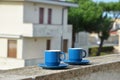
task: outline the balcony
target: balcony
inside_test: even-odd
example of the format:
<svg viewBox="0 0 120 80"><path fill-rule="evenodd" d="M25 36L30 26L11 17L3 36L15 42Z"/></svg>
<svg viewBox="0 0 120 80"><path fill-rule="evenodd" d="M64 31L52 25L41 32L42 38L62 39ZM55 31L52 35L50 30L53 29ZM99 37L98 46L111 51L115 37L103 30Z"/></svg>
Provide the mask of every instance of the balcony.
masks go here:
<svg viewBox="0 0 120 80"><path fill-rule="evenodd" d="M62 25L48 25L44 24L46 25L37 24L33 24L33 37L49 37L56 36L60 36L62 31Z"/></svg>
<svg viewBox="0 0 120 80"><path fill-rule="evenodd" d="M32 37L48 37L61 36L63 31L64 38L65 37L66 37L71 33L72 35L72 26L71 25L67 25L63 27L63 25L55 25L41 24L33 24L32 29Z"/></svg>
<svg viewBox="0 0 120 80"><path fill-rule="evenodd" d="M62 28L64 33L63 35L70 34L71 30L72 32L72 27L73 26L69 25L64 26L64 29L63 26L64 25L55 25L41 24L35 24L27 23L23 24L19 23L21 24L13 24L9 25L11 26L10 28L8 24L6 24L2 25L2 28L0 30L0 36L4 37L8 36L7 37L11 36L9 37L13 37L14 35L14 37L18 36L31 37L50 37L57 36L61 36L62 32Z"/></svg>

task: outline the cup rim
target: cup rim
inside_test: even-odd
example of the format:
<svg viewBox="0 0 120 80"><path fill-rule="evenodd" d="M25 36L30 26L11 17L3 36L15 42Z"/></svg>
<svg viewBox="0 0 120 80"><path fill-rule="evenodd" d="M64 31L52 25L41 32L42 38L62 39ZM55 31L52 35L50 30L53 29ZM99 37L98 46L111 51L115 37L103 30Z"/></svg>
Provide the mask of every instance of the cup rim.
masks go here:
<svg viewBox="0 0 120 80"><path fill-rule="evenodd" d="M61 52L61 50L45 50L45 52Z"/></svg>
<svg viewBox="0 0 120 80"><path fill-rule="evenodd" d="M68 48L71 49L84 49L82 48Z"/></svg>

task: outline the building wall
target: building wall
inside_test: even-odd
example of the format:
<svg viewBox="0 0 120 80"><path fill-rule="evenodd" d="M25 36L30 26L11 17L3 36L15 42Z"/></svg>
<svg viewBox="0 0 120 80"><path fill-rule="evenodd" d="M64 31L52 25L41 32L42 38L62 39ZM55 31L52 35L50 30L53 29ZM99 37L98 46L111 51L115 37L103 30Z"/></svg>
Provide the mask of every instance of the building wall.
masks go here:
<svg viewBox="0 0 120 80"><path fill-rule="evenodd" d="M46 41L48 38L48 36L44 36L45 31L43 34L43 36L36 36L36 34L33 38L35 27L37 31L38 29L38 28L42 30L42 27L46 26L47 22L48 12L48 8L51 8L53 12L52 13L52 24L55 28L54 29L50 28L47 30L50 31L50 29L52 33L50 34L53 34L50 39L51 39L51 49L61 49L61 38L62 32L63 30L63 37L64 39L68 39L68 46L71 47L71 41L72 27L69 27L67 23L67 8L64 8L64 13L62 13L63 9L63 7L61 6L44 4L30 3L24 3L24 4L21 2L2 2L4 1L0 2L0 35L7 35L7 36L11 35L15 36L14 35L22 36L22 38L18 39L14 39L17 40L17 59L23 59L26 61L25 64L25 65L30 65L34 63L31 63L29 64L29 61L39 61L39 59L43 59L44 54L43 56L44 51L46 48ZM0 57L7 57L7 37L3 39L0 39L0 48L1 46L0 53ZM40 7L44 7L45 9L44 24L36 26L39 22L39 9ZM62 20L62 15L64 15L63 18ZM61 28L66 29L64 30L61 29ZM32 38L27 38L28 36ZM61 27L60 30L58 27ZM50 27L49 25L46 27ZM48 34L47 31L46 33ZM47 38L42 38L45 37ZM28 60L28 64L27 62ZM58 45L55 45L56 44Z"/></svg>
<svg viewBox="0 0 120 80"><path fill-rule="evenodd" d="M68 25L68 8L63 8L64 11L63 16L64 14L63 19L63 23L64 25Z"/></svg>
<svg viewBox="0 0 120 80"><path fill-rule="evenodd" d="M71 48L72 46L72 25L68 25L67 28L65 25L63 32L63 39L67 39L68 41L68 48Z"/></svg>
<svg viewBox="0 0 120 80"><path fill-rule="evenodd" d="M23 35L27 36L25 35L29 36L27 35L31 36L32 35L31 31L32 33L32 24L23 24L23 3L21 2L17 3L19 2L5 2L7 1L3 2L4 1L0 2L0 34L4 34L15 35Z"/></svg>
<svg viewBox="0 0 120 80"><path fill-rule="evenodd" d="M7 57L7 39L1 38L0 39L0 57Z"/></svg>
<svg viewBox="0 0 120 80"><path fill-rule="evenodd" d="M0 26L0 34L3 34L8 35L6 34L13 35L20 35L33 37L35 35L33 34L38 32L35 32L34 32L36 28L33 28L37 26L36 25L34 25L39 23L39 7L44 7L45 9L44 23L43 25L38 25L40 26L36 27L41 29L41 26L43 27L47 26L45 24L47 24L48 8L51 8L53 12L52 17L52 25L56 26L57 27L64 27L68 26L67 23L67 8L62 9L64 8L61 6L52 5L44 4L27 3L18 2L20 3L16 2L3 2L3 0L0 4L0 23L1 21ZM64 15L63 18L64 17L62 20L62 14ZM64 10L64 13L61 12ZM43 33L43 35L42 38L44 35ZM40 37L42 36L37 36ZM24 7L23 5L24 3Z"/></svg>
<svg viewBox="0 0 120 80"><path fill-rule="evenodd" d="M44 8L44 24L47 24L48 18L48 9L51 8L52 10L52 22L50 23L55 24L62 24L62 7L61 6L57 6L53 5L43 4L34 3L26 2L28 3L24 3L24 22L26 23L30 23L39 24L39 8Z"/></svg>
<svg viewBox="0 0 120 80"><path fill-rule="evenodd" d="M11 69L20 68L25 66L25 61L22 59L8 58L0 58L0 70L6 70Z"/></svg>
<svg viewBox="0 0 120 80"><path fill-rule="evenodd" d="M1 46L0 51L0 57L8 58L7 57L8 53L8 40L17 40L17 57L15 58L20 59L22 59L22 47L23 43L22 39L8 38L0 38L0 48Z"/></svg>
<svg viewBox="0 0 120 80"><path fill-rule="evenodd" d="M43 58L44 54L44 50L46 49L46 40L48 39L44 38L24 38L23 41L23 53L22 58L25 59L30 59L39 58Z"/></svg>
<svg viewBox="0 0 120 80"><path fill-rule="evenodd" d="M10 39L6 38L0 38L0 48L1 46L0 51L0 65L4 65L6 66L5 68L15 68L19 67L28 66L36 65L41 62L42 63L44 59L44 50L46 50L46 44L47 38L19 38L21 39L9 38ZM7 57L8 54L7 50L8 52L8 40L17 40L17 56L18 57L14 58ZM13 63L14 61L14 65ZM2 69L1 67L0 69ZM12 66L13 64L13 67Z"/></svg>
<svg viewBox="0 0 120 80"><path fill-rule="evenodd" d="M17 58L19 59L23 59L22 56L23 56L22 52L23 54L23 39L17 39Z"/></svg>
<svg viewBox="0 0 120 80"><path fill-rule="evenodd" d="M72 37L72 26L68 26L67 22L68 20L68 12L67 8L64 8L60 6L52 5L44 4L32 3L28 2L30 3L24 3L24 22L27 23L33 23L35 25L36 29L33 30L38 30L33 32L36 34L34 35L40 35L37 33L40 33L43 35L46 34L44 30L40 28L44 27L43 28L49 27L48 28L46 28L50 30L47 30L47 34L50 34L48 33L52 34L51 43L51 49L61 49L61 41L62 29L56 30L55 30L56 28L55 27L60 27L62 28L63 26L63 37L64 39L68 39L68 47L71 47ZM40 24L39 26L39 8L44 8L45 11L43 12L45 13L44 16L44 21L43 25ZM52 22L51 24L53 25L46 25L48 20L47 21L48 17L47 19L48 15L48 9L51 8L52 10ZM50 27L55 26L54 28L53 29ZM56 46L53 44L57 44ZM41 31L38 31L39 29ZM48 32L51 31L53 32ZM63 16L63 20L62 18ZM42 33L40 32L44 32Z"/></svg>
<svg viewBox="0 0 120 80"><path fill-rule="evenodd" d="M8 24L12 23L10 24L16 24L21 22L22 24L23 14L23 10L22 12L23 8L23 5L22 7L23 3L19 2L20 3L16 2L0 2L0 13L1 11L0 16L1 19L0 20L1 23L6 24L7 23Z"/></svg>
<svg viewBox="0 0 120 80"><path fill-rule="evenodd" d="M52 38L51 41L51 49L56 50L61 50L61 36L56 36Z"/></svg>

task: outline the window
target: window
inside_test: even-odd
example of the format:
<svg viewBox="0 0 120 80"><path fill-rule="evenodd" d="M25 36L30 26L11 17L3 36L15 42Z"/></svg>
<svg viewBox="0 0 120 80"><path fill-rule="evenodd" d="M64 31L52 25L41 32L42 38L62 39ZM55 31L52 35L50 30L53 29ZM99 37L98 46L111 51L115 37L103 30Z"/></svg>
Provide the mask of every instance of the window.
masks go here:
<svg viewBox="0 0 120 80"><path fill-rule="evenodd" d="M52 9L48 9L48 24L51 24L52 14Z"/></svg>
<svg viewBox="0 0 120 80"><path fill-rule="evenodd" d="M42 24L43 24L44 18L44 8L39 8L39 23Z"/></svg>

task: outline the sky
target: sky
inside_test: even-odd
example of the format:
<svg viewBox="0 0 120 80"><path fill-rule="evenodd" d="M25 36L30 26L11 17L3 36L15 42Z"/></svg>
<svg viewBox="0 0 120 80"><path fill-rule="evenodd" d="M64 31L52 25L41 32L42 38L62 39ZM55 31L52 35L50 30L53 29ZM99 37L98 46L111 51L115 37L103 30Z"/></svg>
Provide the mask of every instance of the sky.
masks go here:
<svg viewBox="0 0 120 80"><path fill-rule="evenodd" d="M94 0L92 1L99 2L101 1L106 2L118 2L120 0ZM113 15L109 14L108 13L109 17L113 17Z"/></svg>
<svg viewBox="0 0 120 80"><path fill-rule="evenodd" d="M99 2L101 1L106 2L115 2L120 0L94 0L92 1Z"/></svg>

